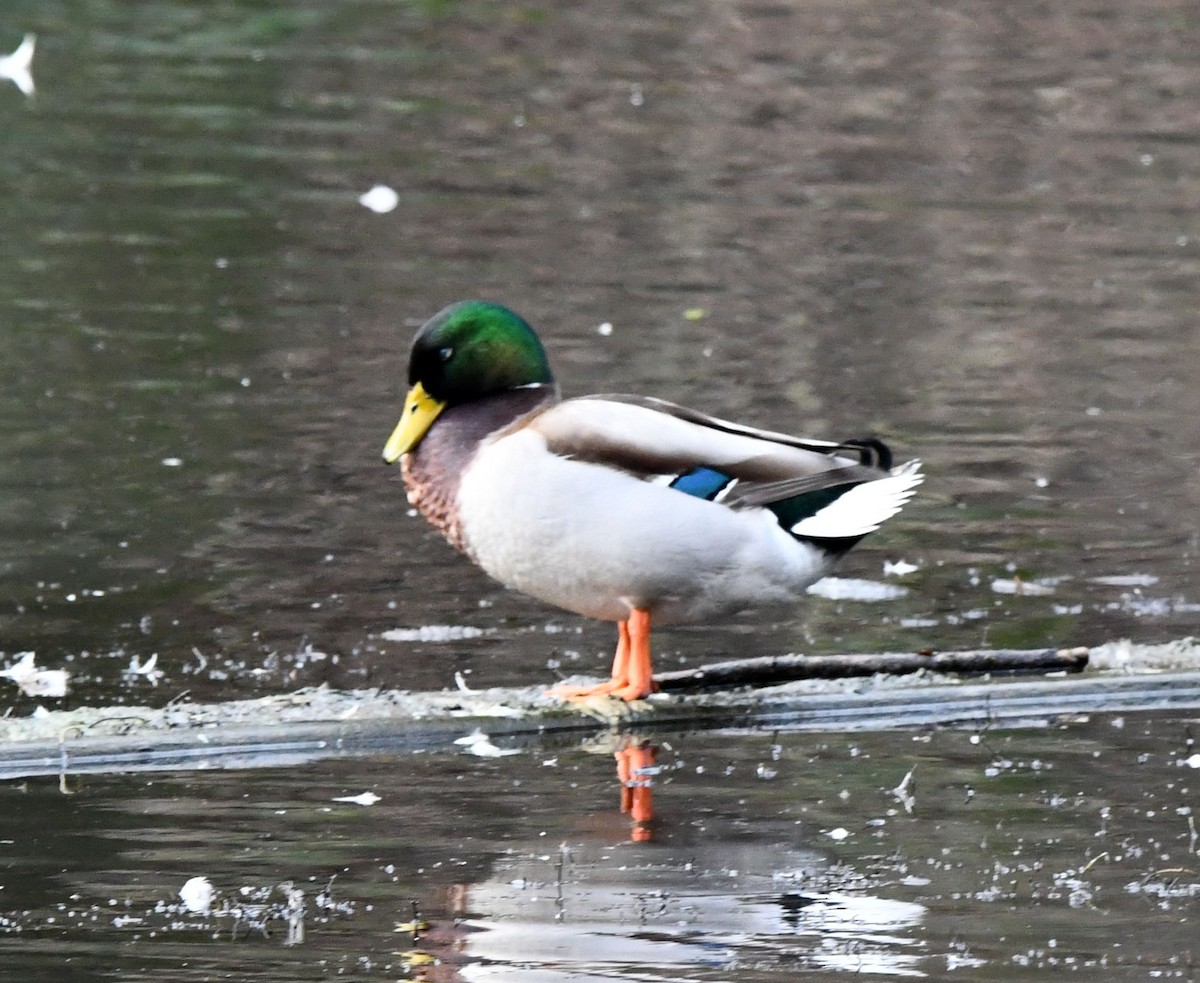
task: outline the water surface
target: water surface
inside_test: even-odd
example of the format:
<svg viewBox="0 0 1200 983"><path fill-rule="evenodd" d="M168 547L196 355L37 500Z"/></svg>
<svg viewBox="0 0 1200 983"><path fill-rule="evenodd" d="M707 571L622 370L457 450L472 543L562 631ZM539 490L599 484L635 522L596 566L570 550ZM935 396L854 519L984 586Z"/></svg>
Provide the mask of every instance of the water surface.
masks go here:
<svg viewBox="0 0 1200 983"><path fill-rule="evenodd" d="M1122 637L1155 643L1195 632L1200 392L1197 185L1200 20L1188 2L945 3L523 3L156 3L9 4L0 18L0 52L37 32L34 98L0 78L0 195L0 652L71 671L69 704L224 699L314 685L432 687L553 682L558 671L603 671L613 632L507 593L455 556L408 508L378 453L398 414L408 339L426 316L454 299L479 295L516 306L542 333L567 394L616 390L653 394L757 425L824 436L880 435L930 474L918 500L848 558L839 575L904 588L885 601L807 597L791 609L659 634L662 667L744 654L1088 645ZM1014 977L1050 969L1188 978L1195 896L1189 721L1163 714L1017 733L830 737L735 734L663 739L654 840L637 845L619 805L611 757L567 746L491 761L447 755L334 762L271 772L94 778L7 786L0 862L0 945L25 980L114 972L190 981L252 971L265 980L402 975L413 900L436 928L416 944L443 960L426 979L784 979L805 971ZM178 889L193 875L210 876L225 907L200 918L179 910ZM307 939L288 947L282 881L305 890ZM375 215L357 200L377 182L397 190L396 210ZM918 798L911 816L892 793L915 762ZM3 682L3 710L25 716L39 704ZM383 797L371 808L329 801L370 787ZM883 564L902 560L919 569L893 578ZM155 654L160 675L128 675Z"/></svg>
<svg viewBox="0 0 1200 983"><path fill-rule="evenodd" d="M156 652L167 678L139 700L285 688L299 683L448 685L457 669L490 683L552 679L547 663L599 669L611 644L611 627L582 623L495 588L406 512L397 477L376 462L396 414L410 332L431 312L458 296L488 296L518 307L544 334L565 390L647 392L769 427L840 436L878 432L931 475L914 506L847 560L843 575L881 581L885 560L919 564L902 599L876 604L815 600L722 625L662 633L663 664L742 651L838 651L1165 640L1195 625L1196 381L1194 178L1195 20L1183 6L1069 5L1012 17L1000 6L665 5L649 15L634 5L532 6L389 4L267 9L228 3L200 12L169 3L135 11L95 4L79 19L46 11L18 28L39 31L36 99L0 90L9 150L2 165L13 215L0 266L3 311L3 649L72 668L81 700L127 698L120 670ZM468 646L384 642L382 631L448 624L487 630ZM399 207L377 216L356 199L378 181L398 189ZM1045 589L1001 593L1014 576Z"/></svg>
<svg viewBox="0 0 1200 983"><path fill-rule="evenodd" d="M1030 731L950 731L897 734L681 734L647 741L642 764L652 770L654 820L639 825L621 811L612 755L626 744L542 744L496 760L449 753L387 756L278 770L71 778L65 792L50 778L5 788L0 944L7 970L24 979L151 975L158 979L200 980L252 973L259 979L594 980L785 980L812 974L1025 979L1056 971L1119 979L1190 978L1198 884L1194 810L1197 757L1186 719L1131 714ZM178 892L196 876L206 877L215 892L208 910L188 911ZM289 929L284 882L304 893ZM379 797L368 805L338 800L366 793Z"/></svg>

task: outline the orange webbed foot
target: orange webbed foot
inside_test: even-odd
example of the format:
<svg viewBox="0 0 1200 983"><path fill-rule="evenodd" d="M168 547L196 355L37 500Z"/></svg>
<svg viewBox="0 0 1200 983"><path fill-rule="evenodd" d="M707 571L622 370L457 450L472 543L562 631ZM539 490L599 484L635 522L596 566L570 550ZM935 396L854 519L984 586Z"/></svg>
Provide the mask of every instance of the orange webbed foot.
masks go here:
<svg viewBox="0 0 1200 983"><path fill-rule="evenodd" d="M545 691L545 695L569 701L581 701L595 697L614 696L623 684L616 680L609 681L591 686L560 685Z"/></svg>
<svg viewBox="0 0 1200 983"><path fill-rule="evenodd" d="M627 702L642 700L658 689L652 677L649 640L650 630L650 614L634 608L627 620L618 623L619 638L610 680L590 687L566 686L555 687L546 694L574 703L592 702L601 697L610 697Z"/></svg>

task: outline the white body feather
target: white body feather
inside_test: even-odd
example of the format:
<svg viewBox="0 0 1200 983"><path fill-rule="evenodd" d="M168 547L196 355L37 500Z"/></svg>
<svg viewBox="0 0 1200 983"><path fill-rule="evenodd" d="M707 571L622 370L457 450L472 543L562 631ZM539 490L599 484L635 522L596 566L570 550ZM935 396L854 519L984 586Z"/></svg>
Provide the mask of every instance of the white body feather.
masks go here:
<svg viewBox="0 0 1200 983"><path fill-rule="evenodd" d="M567 444L601 457L618 445L621 455L675 456L719 468L753 465L782 475L813 473L854 462L754 437L753 431L726 433L635 405L591 399L561 403L524 427L483 442L462 477L457 504L467 546L476 562L494 578L520 591L582 615L609 620L625 620L634 608L649 611L656 621L699 620L749 607L789 602L830 569L835 558L815 544L795 539L766 508L734 509L687 494L620 469L552 451ZM814 521L815 536L856 536L875 528L906 501L921 477L911 468L857 487L800 525ZM856 507L837 509L838 503L874 486L885 486L876 494L859 494Z"/></svg>
<svg viewBox="0 0 1200 983"><path fill-rule="evenodd" d="M542 436L525 429L482 448L459 487L459 510L471 553L482 568L497 580L532 596L583 615L608 620L624 620L634 608L647 610L658 620L695 620L760 604L787 602L826 572L831 560L820 551L790 538L766 510L735 511L601 466L548 455Z"/></svg>

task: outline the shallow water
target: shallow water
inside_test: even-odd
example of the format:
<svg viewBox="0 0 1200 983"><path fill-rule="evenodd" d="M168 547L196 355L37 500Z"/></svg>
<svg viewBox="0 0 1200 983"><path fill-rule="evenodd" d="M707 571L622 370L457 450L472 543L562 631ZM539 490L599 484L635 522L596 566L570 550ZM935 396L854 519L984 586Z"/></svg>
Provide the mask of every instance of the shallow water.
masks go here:
<svg viewBox="0 0 1200 983"><path fill-rule="evenodd" d="M362 3L18 5L0 15L0 53L37 32L33 99L0 78L1 176L7 225L0 252L0 665L24 651L72 675L67 700L34 700L2 680L3 709L225 699L316 685L429 687L546 684L560 672L602 672L613 631L546 609L489 583L407 512L397 475L377 462L398 410L411 331L447 301L481 295L518 307L543 333L565 392L646 392L761 426L833 437L877 433L930 474L913 505L848 557L838 576L867 583L722 624L656 632L661 668L744 654L1088 645L1122 637L1153 643L1195 632L1200 389L1196 129L1200 21L1189 3L1079 0L1048 6L806 3L516 4ZM944 813L867 828L908 766L895 736L866 739L889 767L851 795L876 798L850 812L810 736L780 740L798 766L792 780L742 780L772 739L754 734L688 738L660 798L664 821L646 879L721 910L711 934L689 934L672 900L646 929L593 930L632 949L594 967L583 928L566 942L571 978L752 979L833 966L892 972L1011 974L1097 962L1184 975L1194 896L1188 868L1181 720L1164 715L996 737L1013 762L1061 752L1054 775L1017 765L984 784L985 753L956 733L914 743ZM652 888L613 876L606 852L628 837L606 760L567 749L563 760L385 759L238 775L92 779L74 796L39 782L7 788L0 911L23 931L3 942L31 979L63 974L75 959L186 980L240 971L253 951L267 979L372 972L401 973L391 929L411 897L444 928L455 913L486 921L429 943L450 964L497 959L474 978L510 975L512 912L520 946L561 938L512 880L549 878L562 841L574 851L564 883L599 911L602 890L651 908ZM311 915L305 947L286 949L230 916L172 923L175 891L197 871L230 896L293 878L313 898L329 877L354 911ZM852 889L909 913L849 936L826 899ZM390 770L393 789L420 784L445 818L406 794L370 808L328 805L330 796L373 786ZM397 189L396 210L375 215L357 199L377 182ZM738 865L743 837L755 877L691 876ZM1080 908L1057 877L1104 885ZM687 871L669 836L694 845L700 867ZM898 849L930 885L903 885ZM117 928L92 906L147 919ZM1121 818L1099 838L1101 799ZM814 880L771 880L811 861ZM634 972L641 941L662 954ZM853 831L835 850L821 828ZM693 825L710 800L721 821ZM709 787L727 754L736 772Z"/></svg>
<svg viewBox="0 0 1200 983"><path fill-rule="evenodd" d="M193 980L252 974L264 980L419 978L433 980L785 980L812 973L1020 979L1050 970L1125 979L1192 979L1197 897L1195 803L1198 764L1188 720L1164 716L1099 716L1046 730L835 735L736 732L661 736L637 751L652 799L629 803L641 820L622 813L613 760L622 743L544 744L496 760L451 753L384 756L281 770L71 778L65 791L49 778L6 786L0 926L0 951L13 978L94 978L99 974ZM208 878L214 893L207 910L188 911L178 893L192 876ZM288 922L283 881L305 894ZM336 801L366 792L379 797L368 805ZM427 922L414 941L411 922Z"/></svg>

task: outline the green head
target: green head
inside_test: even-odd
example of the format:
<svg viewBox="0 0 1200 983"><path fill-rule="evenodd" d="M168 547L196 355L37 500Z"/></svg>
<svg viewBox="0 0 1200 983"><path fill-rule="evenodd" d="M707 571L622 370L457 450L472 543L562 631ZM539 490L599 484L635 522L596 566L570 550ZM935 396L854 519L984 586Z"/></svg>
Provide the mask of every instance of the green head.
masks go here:
<svg viewBox="0 0 1200 983"><path fill-rule="evenodd" d="M536 384L554 384L544 347L531 327L517 314L505 307L480 301L463 301L443 309L423 326L414 340L409 363L409 386L420 384L429 396L448 405L456 405L499 392Z"/></svg>
<svg viewBox="0 0 1200 983"><path fill-rule="evenodd" d="M416 447L443 409L509 390L538 385L553 385L553 379L542 343L529 325L513 311L501 306L479 301L464 301L447 307L428 321L419 331L413 343L409 365L409 389L402 416L384 450L384 460L391 464Z"/></svg>

